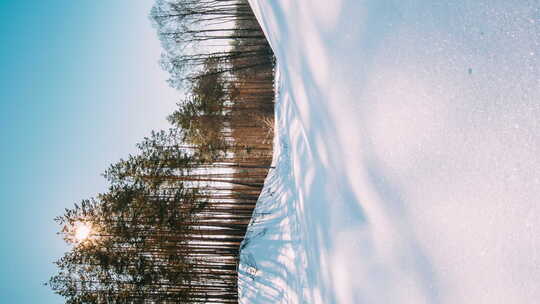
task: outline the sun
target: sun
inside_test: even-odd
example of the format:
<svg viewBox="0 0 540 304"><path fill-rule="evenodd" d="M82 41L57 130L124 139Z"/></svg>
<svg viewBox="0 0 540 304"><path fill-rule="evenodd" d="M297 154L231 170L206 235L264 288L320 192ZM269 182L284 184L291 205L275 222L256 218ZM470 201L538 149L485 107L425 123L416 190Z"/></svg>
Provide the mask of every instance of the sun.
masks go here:
<svg viewBox="0 0 540 304"><path fill-rule="evenodd" d="M79 222L75 224L75 239L79 242L81 242L87 239L90 235L92 231L91 227L87 223Z"/></svg>

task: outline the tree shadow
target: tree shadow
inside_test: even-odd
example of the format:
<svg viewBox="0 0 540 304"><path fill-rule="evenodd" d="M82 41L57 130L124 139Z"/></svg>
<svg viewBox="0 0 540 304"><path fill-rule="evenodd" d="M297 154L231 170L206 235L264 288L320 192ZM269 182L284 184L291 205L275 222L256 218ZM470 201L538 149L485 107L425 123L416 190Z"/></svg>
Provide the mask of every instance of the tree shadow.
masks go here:
<svg viewBox="0 0 540 304"><path fill-rule="evenodd" d="M290 220L288 224L275 227L290 227L293 237L294 265L279 262L288 256L279 251L280 246L267 248L261 258L276 263L275 267L290 270L281 274L282 290L294 293L294 303L349 303L372 302L374 294L380 293L379 302L390 302L402 275L411 277L425 300L430 303L439 303L437 278L430 261L407 223L409 218L407 207L400 188L384 169L367 139L361 139L363 154L359 155L361 166L355 169L344 155L349 146L340 136L345 130L336 128L336 118L330 114L334 96L322 90L320 79L331 81L342 78L333 76L333 63L351 56L351 51L360 48L366 51L361 54L362 66L351 60L350 66L340 66L340 71L355 77L345 83L354 87L354 92L362 92L366 86L377 50L384 47L383 40L393 29L388 24L398 25L401 19L400 11L394 10L390 2L364 1L358 3L350 1L343 7L335 28L351 28L352 37L336 39L336 35L346 35L313 23L324 44L334 46L326 52L319 52L314 56L309 56L310 45L302 45L303 33L314 29L298 28L278 1L261 4L264 11L262 24L275 24L276 34L268 38L275 52L282 75L281 84L285 93L275 117L282 122L278 127L291 152L287 160L289 169L288 176L283 171L280 187L275 189L286 196L278 205L283 221ZM378 250L381 240L374 227L380 223L371 223L364 206L374 204L387 221L388 228L398 234L391 239L404 254L392 253L392 257L403 255L403 261L384 260ZM361 24L370 24L378 31L366 32L354 26L355 14L358 10L367 11ZM362 193L357 179L351 179L351 172L363 177L362 182L372 193ZM318 68L315 59L331 67ZM340 256L356 260L340 261ZM295 2L291 6L302 6L306 4ZM330 73L321 77L320 72ZM364 136L359 133L350 136Z"/></svg>

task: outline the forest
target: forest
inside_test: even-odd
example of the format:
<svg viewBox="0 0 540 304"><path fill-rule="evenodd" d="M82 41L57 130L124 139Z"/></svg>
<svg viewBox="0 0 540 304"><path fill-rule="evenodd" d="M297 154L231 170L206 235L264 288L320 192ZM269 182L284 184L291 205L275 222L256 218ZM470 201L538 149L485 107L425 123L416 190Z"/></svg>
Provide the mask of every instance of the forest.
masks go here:
<svg viewBox="0 0 540 304"><path fill-rule="evenodd" d="M171 128L153 132L137 144L137 153L110 165L103 175L109 186L107 191L79 202L56 218L61 236L71 247L56 263L57 272L46 284L69 304L90 303L236 303L238 299L237 267L240 247L267 174L271 169L274 104L274 55L251 9L247 0L157 0L149 14L163 48L161 65L170 75L169 84L184 92L175 111L168 116Z"/></svg>

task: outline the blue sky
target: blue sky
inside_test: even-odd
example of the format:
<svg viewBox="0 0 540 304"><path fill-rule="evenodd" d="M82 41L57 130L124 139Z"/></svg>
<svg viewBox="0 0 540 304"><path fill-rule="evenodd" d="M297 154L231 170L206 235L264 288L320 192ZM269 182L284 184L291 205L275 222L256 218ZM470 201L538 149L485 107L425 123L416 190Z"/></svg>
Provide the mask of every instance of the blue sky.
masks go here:
<svg viewBox="0 0 540 304"><path fill-rule="evenodd" d="M165 116L172 111L179 94L168 87L165 81L167 76L158 66L160 47L147 15L153 0L8 1L0 0L0 231L1 235L0 260L0 303L63 303L62 299L42 285L54 271L53 262L67 249L60 238L55 234L58 228L52 219L74 203L106 190L105 180L99 175L111 163L135 150L134 144L152 130L167 127Z"/></svg>

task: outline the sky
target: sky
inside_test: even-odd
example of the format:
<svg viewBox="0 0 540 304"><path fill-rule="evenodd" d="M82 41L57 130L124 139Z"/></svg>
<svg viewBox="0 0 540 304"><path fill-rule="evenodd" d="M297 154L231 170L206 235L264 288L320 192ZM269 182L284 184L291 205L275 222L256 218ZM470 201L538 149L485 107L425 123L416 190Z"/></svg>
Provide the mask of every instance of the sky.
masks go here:
<svg viewBox="0 0 540 304"><path fill-rule="evenodd" d="M166 115L172 112L180 94L166 85L167 74L159 68L160 45L148 17L153 0L138 0L18 1L0 0L0 270L0 303L63 303L62 299L43 285L55 271L53 262L69 249L56 234L59 228L53 219L75 203L106 190L105 180L100 174L113 162L135 151L135 144L154 129L167 128Z"/></svg>

